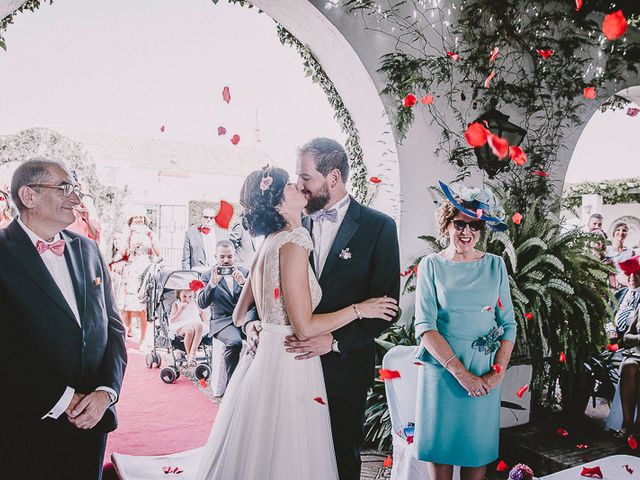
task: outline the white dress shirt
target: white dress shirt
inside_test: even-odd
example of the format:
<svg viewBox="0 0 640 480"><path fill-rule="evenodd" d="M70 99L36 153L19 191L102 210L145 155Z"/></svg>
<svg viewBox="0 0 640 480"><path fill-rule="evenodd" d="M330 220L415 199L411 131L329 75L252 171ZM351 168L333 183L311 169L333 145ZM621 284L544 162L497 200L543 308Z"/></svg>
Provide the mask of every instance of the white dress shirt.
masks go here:
<svg viewBox="0 0 640 480"><path fill-rule="evenodd" d="M41 254L41 258L63 295L70 308L79 327L82 328L75 292L67 263L64 255L60 256L54 254L50 249ZM67 386L62 396L56 404L42 419L49 417L56 419L67 409L72 400L75 389ZM58 232L51 242L47 242L27 227L18 216L17 221L35 246L39 240L48 244L61 240L61 236ZM117 394L112 388L101 386L95 390L103 390L112 394L114 398L117 398Z"/></svg>
<svg viewBox="0 0 640 480"><path fill-rule="evenodd" d="M205 252L206 262L205 260L207 266L211 266L215 264L216 258L215 259L216 241L215 228L211 227L208 234L204 234L203 232L199 232L202 237Z"/></svg>
<svg viewBox="0 0 640 480"><path fill-rule="evenodd" d="M326 220L319 222L313 222L312 233L314 244L314 250L313 250L315 270L317 278L320 278L323 269L330 249L336 237L338 231L349 207L350 201L348 193L338 201L332 208L336 208L337 214L336 223Z"/></svg>

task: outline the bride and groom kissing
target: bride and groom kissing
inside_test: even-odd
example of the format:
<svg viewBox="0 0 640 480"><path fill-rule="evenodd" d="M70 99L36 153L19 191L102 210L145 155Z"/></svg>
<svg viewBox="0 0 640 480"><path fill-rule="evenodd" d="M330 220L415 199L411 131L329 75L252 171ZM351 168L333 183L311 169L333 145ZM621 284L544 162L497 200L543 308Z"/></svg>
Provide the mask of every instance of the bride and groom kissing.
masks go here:
<svg viewBox="0 0 640 480"><path fill-rule="evenodd" d="M229 384L202 456L196 478L210 480L359 480L361 467L360 452L363 441L367 390L373 382L375 359L374 339L396 318L400 284L399 249L395 222L390 217L363 205L347 194L346 184L349 172L347 155L341 145L330 139L316 138L298 150L297 183L292 183L286 171L276 167L267 167L251 173L245 180L241 193L244 227L254 236L264 235L265 239L253 262L250 275L233 314L234 323L246 330L250 344L258 343L255 353L242 358ZM254 321L247 314L254 305L261 321Z"/></svg>

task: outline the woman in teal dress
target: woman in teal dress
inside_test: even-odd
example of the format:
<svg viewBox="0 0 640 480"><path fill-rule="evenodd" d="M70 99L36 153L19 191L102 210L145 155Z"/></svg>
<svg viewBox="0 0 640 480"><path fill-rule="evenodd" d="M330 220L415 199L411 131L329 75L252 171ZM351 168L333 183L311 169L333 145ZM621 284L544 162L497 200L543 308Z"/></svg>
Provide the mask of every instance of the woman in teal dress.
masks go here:
<svg viewBox="0 0 640 480"><path fill-rule="evenodd" d="M460 187L456 193L440 181L440 186L447 198L439 208L436 217L440 233L449 240L449 245L442 252L424 257L418 267L415 325L416 337L422 339L418 357L422 364L419 377L415 432L416 457L429 463L430 480L451 480L454 465L461 466L461 480L478 480L483 479L487 464L498 458L501 385L512 351L516 335L516 326L505 264L501 257L479 251L475 247L486 224L494 230L505 230L506 226L502 221L504 215L490 191Z"/></svg>

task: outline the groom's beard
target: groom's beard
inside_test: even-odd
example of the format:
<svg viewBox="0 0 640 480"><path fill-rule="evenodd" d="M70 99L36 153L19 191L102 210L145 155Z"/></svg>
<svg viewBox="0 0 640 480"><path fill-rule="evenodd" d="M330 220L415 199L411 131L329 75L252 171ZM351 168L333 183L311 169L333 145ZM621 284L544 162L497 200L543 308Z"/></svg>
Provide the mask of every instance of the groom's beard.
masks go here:
<svg viewBox="0 0 640 480"><path fill-rule="evenodd" d="M320 190L308 197L308 202L305 208L306 214L311 214L322 209L326 206L330 199L330 195L328 185L324 183Z"/></svg>

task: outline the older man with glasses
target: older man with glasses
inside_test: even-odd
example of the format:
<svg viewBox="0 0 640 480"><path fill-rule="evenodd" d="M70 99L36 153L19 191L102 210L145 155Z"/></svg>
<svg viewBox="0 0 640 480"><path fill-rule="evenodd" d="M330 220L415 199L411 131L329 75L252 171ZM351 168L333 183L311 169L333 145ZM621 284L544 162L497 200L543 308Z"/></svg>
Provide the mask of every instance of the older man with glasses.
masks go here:
<svg viewBox="0 0 640 480"><path fill-rule="evenodd" d="M229 233L217 227L215 220L215 211L211 208L204 208L199 226L193 226L186 232L183 249L182 266L183 269L197 269L203 271L210 269L216 262L216 245L219 240L229 240Z"/></svg>
<svg viewBox="0 0 640 480"><path fill-rule="evenodd" d="M114 404L118 399L126 363L124 328L115 307L108 270L95 242L65 229L75 220L74 211L83 196L72 175L62 163L44 159L26 161L13 173L11 195L20 215L6 228L0 231L0 327L7 338L3 345L5 357L15 359L16 368L7 369L3 381L3 392L0 396L0 479L39 478L100 479L107 436L117 425Z"/></svg>

